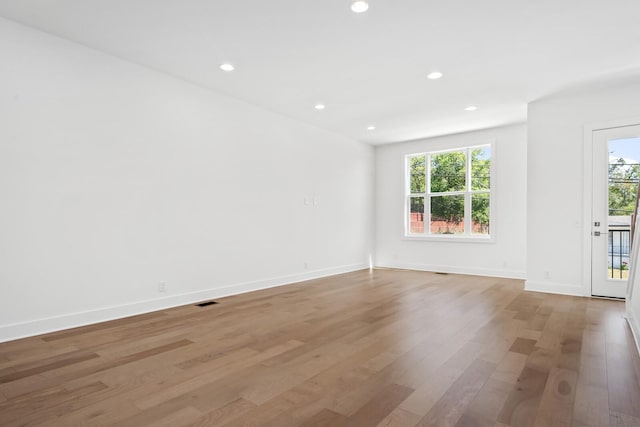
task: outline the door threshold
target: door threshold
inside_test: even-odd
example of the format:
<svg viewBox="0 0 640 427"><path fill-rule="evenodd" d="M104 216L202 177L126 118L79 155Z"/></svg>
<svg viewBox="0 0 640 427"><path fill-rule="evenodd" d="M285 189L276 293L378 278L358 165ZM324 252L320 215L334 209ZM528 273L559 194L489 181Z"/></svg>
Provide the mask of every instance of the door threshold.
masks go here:
<svg viewBox="0 0 640 427"><path fill-rule="evenodd" d="M611 300L618 301L624 301L627 299L624 297L614 297L598 295L591 295L592 298L601 299Z"/></svg>

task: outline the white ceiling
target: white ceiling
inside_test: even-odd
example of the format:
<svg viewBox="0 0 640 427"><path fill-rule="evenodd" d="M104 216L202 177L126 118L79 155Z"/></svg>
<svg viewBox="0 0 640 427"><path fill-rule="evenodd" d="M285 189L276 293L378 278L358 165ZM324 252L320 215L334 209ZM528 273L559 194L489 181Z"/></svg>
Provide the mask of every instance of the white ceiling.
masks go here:
<svg viewBox="0 0 640 427"><path fill-rule="evenodd" d="M640 1L636 0L393 0L369 0L369 12L355 15L346 0L0 0L1 16L83 44L349 137L374 144L389 143L526 121L526 103L574 85L615 75L640 75ZM445 73L441 80L427 80L426 75L435 69ZM222 62L234 63L236 71L229 73L218 69ZM462 110L470 104L479 106L476 112ZM324 111L314 110L315 103L327 104ZM375 131L366 130L369 125L377 126Z"/></svg>

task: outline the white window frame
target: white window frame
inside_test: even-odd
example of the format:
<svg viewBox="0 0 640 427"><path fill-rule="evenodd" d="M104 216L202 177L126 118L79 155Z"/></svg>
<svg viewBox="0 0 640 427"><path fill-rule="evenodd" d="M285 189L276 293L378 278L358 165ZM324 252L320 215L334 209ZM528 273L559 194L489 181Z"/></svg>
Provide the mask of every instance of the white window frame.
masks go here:
<svg viewBox="0 0 640 427"><path fill-rule="evenodd" d="M496 158L495 145L492 141L481 144L457 147L407 154L405 158L404 191L404 240L427 240L461 242L478 242L491 243L495 242L495 189L495 170ZM465 151L466 157L466 165L465 190L459 191L431 193L430 184L430 156L444 153ZM435 196L446 196L449 195L465 195L464 214L465 234L431 234L430 226L431 208L431 198ZM471 190L471 158L470 154L473 149L489 147L491 153L490 176L490 190ZM471 194L489 194L489 218L490 229L489 235L471 234ZM425 156L425 193L411 193L410 168L410 159L419 156ZM424 206L425 228L424 233L410 233L410 205L411 197L424 197Z"/></svg>

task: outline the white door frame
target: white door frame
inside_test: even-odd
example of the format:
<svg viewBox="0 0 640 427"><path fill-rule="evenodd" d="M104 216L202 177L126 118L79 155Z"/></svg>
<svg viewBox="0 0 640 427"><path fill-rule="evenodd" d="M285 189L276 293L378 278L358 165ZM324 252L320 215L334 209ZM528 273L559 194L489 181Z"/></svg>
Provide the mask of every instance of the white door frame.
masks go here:
<svg viewBox="0 0 640 427"><path fill-rule="evenodd" d="M592 225L593 221L592 203L593 187L592 183L593 169L593 132L596 131L629 126L640 125L640 116L595 123L585 125L583 129L583 148L584 152L583 161L583 210L582 233L583 239L582 243L583 249L583 262L582 285L584 296L591 296L592 253L591 242Z"/></svg>

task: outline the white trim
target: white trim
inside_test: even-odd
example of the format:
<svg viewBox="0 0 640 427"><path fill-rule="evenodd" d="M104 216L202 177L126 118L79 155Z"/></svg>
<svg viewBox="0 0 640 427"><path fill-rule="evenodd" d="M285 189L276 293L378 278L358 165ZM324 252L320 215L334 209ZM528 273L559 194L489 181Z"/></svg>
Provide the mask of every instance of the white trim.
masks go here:
<svg viewBox="0 0 640 427"><path fill-rule="evenodd" d="M637 351L640 355L640 325L631 308L627 304L626 317L627 321L630 327L636 346Z"/></svg>
<svg viewBox="0 0 640 427"><path fill-rule="evenodd" d="M384 268L399 269L424 271L470 275L490 277L504 278L524 280L526 277L526 271L491 269L469 267L446 265L436 265L416 263L390 262L392 263L378 264L375 267Z"/></svg>
<svg viewBox="0 0 640 427"><path fill-rule="evenodd" d="M636 272L639 268L638 263L640 259L639 255L640 247L638 244L633 244L630 256L630 268L628 282L627 293L625 302L626 318L632 333L638 353L640 354L640 325L637 318L634 313L633 308L634 301L635 287L640 285L637 282L637 276ZM635 229L633 239L634 243L640 241L640 216L637 216L635 222Z"/></svg>
<svg viewBox="0 0 640 427"><path fill-rule="evenodd" d="M593 184L592 180L593 172L593 132L597 129L593 126L584 126L583 141L583 216L582 244L583 250L583 270L582 274L583 292L586 295L591 295L592 272L591 271L592 258L591 235L593 217L592 206L592 202Z"/></svg>
<svg viewBox="0 0 640 427"><path fill-rule="evenodd" d="M0 342L8 341L87 325L146 313L217 298L290 284L340 274L361 270L369 269L369 265L364 263L336 267L296 274L277 277L258 281L239 283L218 288L175 295L116 306L111 306L89 311L68 314L18 323L0 326Z"/></svg>
<svg viewBox="0 0 640 427"><path fill-rule="evenodd" d="M495 228L495 215L494 208L496 203L495 199L496 187L496 142L495 138L487 142L467 145L455 148L448 147L442 150L422 152L404 155L404 173L403 192L404 196L403 229L403 238L415 240L437 240L433 237L444 240L455 239L452 235L431 234L430 227L431 198L443 196L464 196L464 234L458 235L467 238L476 239L471 233L471 198L473 194L489 194L490 200L490 210L489 214L490 234L486 239L493 241ZM464 152L466 164L465 179L465 190L431 193L431 176L430 172L431 156L435 154L451 153L452 152ZM471 190L471 163L472 163L470 154L473 149L487 147L491 150L490 177L490 188L486 190ZM425 161L425 193L411 193L411 181L410 158L424 155ZM421 234L409 232L410 227L411 197L420 197L424 199L423 214L427 219L425 223L425 231Z"/></svg>
<svg viewBox="0 0 640 427"><path fill-rule="evenodd" d="M585 291L584 286L579 285L567 284L552 282L542 282L527 280L524 287L525 291L543 292L546 293L566 295L586 297L590 297L590 291Z"/></svg>
<svg viewBox="0 0 640 427"><path fill-rule="evenodd" d="M402 237L401 240L410 241L425 241L440 242L463 243L495 243L495 237L491 234L489 238L484 235L472 235L458 234L442 235L434 234L428 235L412 234L407 236Z"/></svg>

